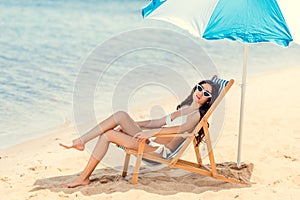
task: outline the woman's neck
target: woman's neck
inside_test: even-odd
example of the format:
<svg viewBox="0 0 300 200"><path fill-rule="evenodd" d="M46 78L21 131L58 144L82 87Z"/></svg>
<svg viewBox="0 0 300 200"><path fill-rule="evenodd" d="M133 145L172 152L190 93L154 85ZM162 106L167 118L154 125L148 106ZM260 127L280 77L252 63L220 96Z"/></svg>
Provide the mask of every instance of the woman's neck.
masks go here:
<svg viewBox="0 0 300 200"><path fill-rule="evenodd" d="M190 112L192 112L196 110L200 110L198 109L203 105L201 105L197 103L193 102L192 104L186 107L186 109Z"/></svg>
<svg viewBox="0 0 300 200"><path fill-rule="evenodd" d="M191 109L193 110L197 110L203 105L195 102L192 102L192 104L190 106Z"/></svg>

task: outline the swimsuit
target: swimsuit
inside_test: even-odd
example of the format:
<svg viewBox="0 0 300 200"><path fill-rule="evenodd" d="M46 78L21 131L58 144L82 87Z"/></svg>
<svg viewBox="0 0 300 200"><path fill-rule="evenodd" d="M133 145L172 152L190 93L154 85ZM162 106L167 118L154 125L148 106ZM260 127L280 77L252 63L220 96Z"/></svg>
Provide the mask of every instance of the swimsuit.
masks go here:
<svg viewBox="0 0 300 200"><path fill-rule="evenodd" d="M185 122L186 124L187 118L188 115L185 115L177 117L175 119L174 118L172 122L171 118L171 114L169 114L168 116L167 114L166 121L166 125L162 127L167 127L180 126L184 124Z"/></svg>
<svg viewBox="0 0 300 200"><path fill-rule="evenodd" d="M154 142L154 138L150 138L149 141L150 141L148 145L154 147L159 147L153 152L160 154L162 153L162 156L163 158L167 158L172 152L170 149L165 146L165 145ZM165 127L167 127L180 126L187 122L187 116L189 115L185 115L174 118L176 119L171 120L171 114L169 114L166 118L166 125L162 126Z"/></svg>

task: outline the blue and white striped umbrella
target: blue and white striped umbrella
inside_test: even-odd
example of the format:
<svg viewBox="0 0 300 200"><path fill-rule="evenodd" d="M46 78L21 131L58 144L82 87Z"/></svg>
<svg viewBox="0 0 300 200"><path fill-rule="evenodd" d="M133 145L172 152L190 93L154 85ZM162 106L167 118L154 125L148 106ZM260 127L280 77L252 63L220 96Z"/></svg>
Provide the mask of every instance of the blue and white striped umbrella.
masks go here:
<svg viewBox="0 0 300 200"><path fill-rule="evenodd" d="M243 68L240 116L239 133L238 152L237 165L240 166L241 148L241 142L243 122L244 103L247 67L248 47L248 43L271 42L286 47L292 42L300 43L300 17L298 4L296 0L278 0L278 4L276 0L152 0L142 11L143 18L148 18L166 21L176 25L186 30L194 36L204 38L208 40L217 40L222 39L237 40L245 43L244 63Z"/></svg>

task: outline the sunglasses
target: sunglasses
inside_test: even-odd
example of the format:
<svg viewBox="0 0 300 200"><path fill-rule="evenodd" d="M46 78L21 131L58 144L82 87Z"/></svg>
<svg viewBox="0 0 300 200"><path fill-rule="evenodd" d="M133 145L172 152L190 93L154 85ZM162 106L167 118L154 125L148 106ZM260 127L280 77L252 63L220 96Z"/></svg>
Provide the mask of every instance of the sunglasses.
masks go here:
<svg viewBox="0 0 300 200"><path fill-rule="evenodd" d="M204 97L209 98L213 97L212 96L211 93L210 93L203 88L200 84L197 84L197 88L199 92L203 92Z"/></svg>

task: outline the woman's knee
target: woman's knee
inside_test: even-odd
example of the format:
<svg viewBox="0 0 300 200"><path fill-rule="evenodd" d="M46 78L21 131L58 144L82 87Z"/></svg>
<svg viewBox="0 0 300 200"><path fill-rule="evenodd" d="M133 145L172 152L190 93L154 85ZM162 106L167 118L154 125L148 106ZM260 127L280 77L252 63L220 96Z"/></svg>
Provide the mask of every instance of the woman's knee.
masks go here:
<svg viewBox="0 0 300 200"><path fill-rule="evenodd" d="M106 140L110 142L111 141L112 141L116 134L116 131L112 130L109 130L105 132L101 137L102 137Z"/></svg>
<svg viewBox="0 0 300 200"><path fill-rule="evenodd" d="M118 121L123 120L129 117L129 114L127 112L123 111L117 111L114 115L115 119Z"/></svg>

